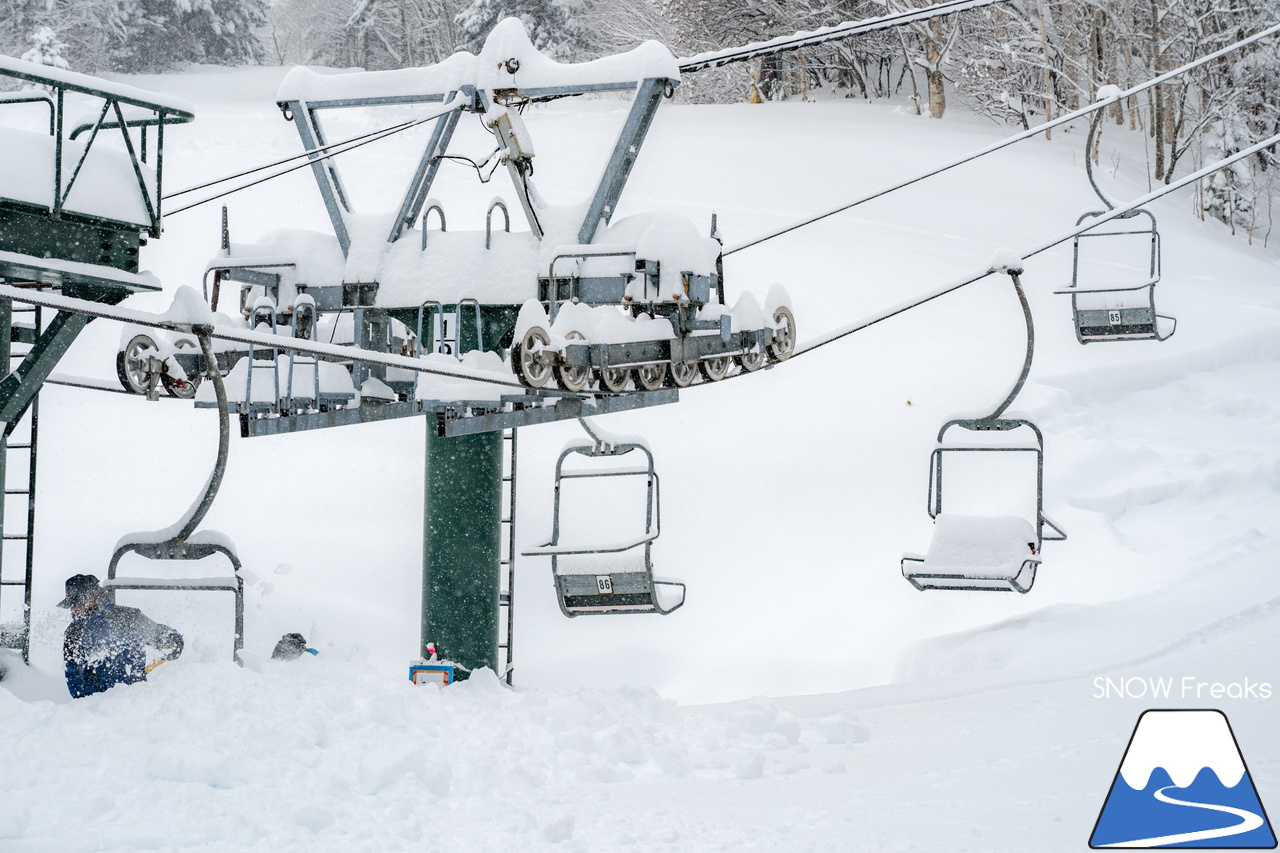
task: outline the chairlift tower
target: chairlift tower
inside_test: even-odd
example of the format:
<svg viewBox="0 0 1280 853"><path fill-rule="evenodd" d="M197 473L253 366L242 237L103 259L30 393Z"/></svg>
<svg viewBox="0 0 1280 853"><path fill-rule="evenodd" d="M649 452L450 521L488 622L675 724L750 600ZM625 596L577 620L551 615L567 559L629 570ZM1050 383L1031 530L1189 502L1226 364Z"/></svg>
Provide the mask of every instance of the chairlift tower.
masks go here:
<svg viewBox="0 0 1280 853"><path fill-rule="evenodd" d="M10 96L11 104L49 103L49 142L28 133L12 150L51 152L52 178L39 192L0 186L0 278L11 285L60 290L71 301L25 300L59 309L49 326L31 332L31 351L0 387L0 419L11 425L91 315L143 326L118 354L117 370L125 389L154 397L160 390L221 412L220 458L196 521L216 493L216 473L225 463L228 418L236 414L244 438L415 416L426 420L422 640L468 671L484 666L511 674L513 589L502 592L501 569L514 567L515 431L520 427L674 403L681 388L752 372L788 358L797 347L796 323L784 290L727 301L717 221L702 225L677 214L614 215L659 104L675 92L680 75L973 8L1001 0L945 0L937 5L677 61L657 43L588 63L562 66L535 50L515 18L498 24L477 56L461 52L434 66L396 71L323 76L298 68L284 80L276 99L284 117L295 126L332 226L332 235L285 229L252 244L233 243L224 210L220 253L206 266L203 305L209 320L181 322L110 309L131 292L158 289L153 278L137 272L137 248L160 233L160 171L164 126L194 117L184 104L78 75L0 59L0 73L48 86L55 96ZM644 536L626 547L559 542L559 501L552 539L528 553L550 555L564 614L674 611L683 601L683 584L655 581L648 550L657 533L657 479L647 447L609 442L593 434L594 444L573 450L593 460L643 450L650 501ZM520 114L530 103L600 92L634 93L626 119L594 189L582 205L549 206L532 184L535 149ZM334 158L363 144L427 123L433 131L393 213L355 212ZM448 231L444 206L430 194L438 171L449 161L468 160L477 171L504 166L529 229L513 233L507 201L490 201L484 232ZM330 111L387 106L422 110L416 118L352 139L330 142L322 118ZM595 576L593 590L557 564L565 558L643 548L643 569ZM462 114L477 115L497 146L479 161L448 152ZM137 551L150 559L195 559L191 519L174 538ZM68 95L102 105L69 133L63 118ZM216 314L226 281L240 285L237 321ZM102 130L121 132L125 152L93 147ZM240 609L239 576L202 588L235 590ZM155 170L146 167L149 130L155 128ZM7 328L16 292L10 290L0 321ZM508 610L507 642L499 643L501 608ZM114 190L130 174L137 182L129 193ZM589 475L563 473L561 457L556 483ZM511 464L504 470L504 441L509 441Z"/></svg>

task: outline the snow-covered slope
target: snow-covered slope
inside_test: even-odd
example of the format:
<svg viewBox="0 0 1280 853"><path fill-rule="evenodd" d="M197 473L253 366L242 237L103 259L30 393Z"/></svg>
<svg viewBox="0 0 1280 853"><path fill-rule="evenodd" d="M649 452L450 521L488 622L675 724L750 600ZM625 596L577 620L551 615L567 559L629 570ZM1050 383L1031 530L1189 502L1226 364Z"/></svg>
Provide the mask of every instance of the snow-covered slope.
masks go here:
<svg viewBox="0 0 1280 853"><path fill-rule="evenodd" d="M1169 342L1078 345L1065 298L1050 293L1070 277L1070 246L1032 260L1023 279L1037 324L1035 367L1015 407L1044 430L1046 511L1071 537L1048 545L1029 596L917 592L899 575L899 556L928 547L927 462L938 427L949 417L994 407L1017 376L1024 344L1020 310L1007 279L996 277L761 374L683 393L680 405L603 419L604 428L646 436L663 479L663 533L653 549L656 571L688 583L688 605L670 617L562 618L544 560L519 560L515 694L487 680L443 691L408 686L404 670L418 643L423 423L403 421L234 443L225 484L206 524L234 538L249 574L245 670L230 665L230 604L139 592L129 601L185 631L189 651L146 684L71 704L59 680L63 578L104 568L120 533L169 524L203 484L217 443L214 415L182 405L51 386L43 395L33 670L12 669L0 692L0 850L494 850L499 849L1082 850L1140 711L1150 707L1220 707L1228 714L1264 804L1280 798L1280 748L1274 698L1234 698L1181 684L1280 683L1276 652L1280 627L1280 265L1277 254L1192 218L1186 197L1154 205L1165 243L1160 309L1180 319ZM1093 200L1082 170L1083 128L1022 146L727 259L728 291L789 288L802 340L878 311L1067 229ZM958 113L936 123L878 103L663 107L618 215L675 207L708 224L713 209L730 244L988 143L1004 131ZM272 99L283 71L253 68L130 80L196 102L197 123L166 135L167 185L184 187L298 150ZM533 109L525 117L538 145L537 187L553 204L577 201L598 175L624 111L617 101L573 101ZM232 197L232 238L243 241L282 226L325 230L323 206L305 171ZM578 427L568 423L522 431L518 542L529 546L549 533L553 460ZM170 290L196 281L218 244L217 204L174 216L143 259ZM345 177L358 205L375 210L412 170L415 139L401 136L352 156ZM480 228L493 190L450 168L436 186L454 228ZM119 329L95 321L58 371L109 378ZM1141 139L1105 141L1108 189L1121 198L1143 194ZM322 654L288 667L264 660L281 632L300 629ZM1173 678L1172 695L1098 698L1107 680ZM347 114L328 130L334 139L391 122ZM488 153L487 140L464 122L457 143L470 154ZM169 293L136 299L138 307L164 310Z"/></svg>

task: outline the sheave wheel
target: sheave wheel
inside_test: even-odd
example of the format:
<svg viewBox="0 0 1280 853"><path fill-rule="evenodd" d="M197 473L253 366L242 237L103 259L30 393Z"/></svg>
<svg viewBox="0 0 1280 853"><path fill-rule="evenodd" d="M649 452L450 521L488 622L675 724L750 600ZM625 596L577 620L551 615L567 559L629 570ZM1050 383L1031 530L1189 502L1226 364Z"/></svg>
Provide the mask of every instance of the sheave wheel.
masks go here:
<svg viewBox="0 0 1280 853"><path fill-rule="evenodd" d="M764 350L745 352L735 358L744 371L751 372L761 369L764 365L766 358Z"/></svg>
<svg viewBox="0 0 1280 853"><path fill-rule="evenodd" d="M678 388L684 388L689 386L695 381L699 369L697 363L693 362L673 362L670 366L670 380L671 384Z"/></svg>
<svg viewBox="0 0 1280 853"><path fill-rule="evenodd" d="M720 381L726 377L732 365L733 361L731 357L727 356L709 358L699 363L699 367L704 377L711 381Z"/></svg>
<svg viewBox="0 0 1280 853"><path fill-rule="evenodd" d="M166 370L161 376L161 383L169 395L180 399L190 399L194 397L201 378L198 372L193 378L186 378L179 376L173 376ZM188 339L182 338L175 343L175 348L181 350L195 348L196 344Z"/></svg>
<svg viewBox="0 0 1280 853"><path fill-rule="evenodd" d="M635 370L635 376L638 385L645 390L652 391L660 389L664 384L668 371L666 363L655 363L638 366Z"/></svg>
<svg viewBox="0 0 1280 853"><path fill-rule="evenodd" d="M149 335L139 334L132 338L122 351L118 352L116 364L118 377L124 389L136 394L146 394L150 387L151 372L145 352L158 350L154 341Z"/></svg>
<svg viewBox="0 0 1280 853"><path fill-rule="evenodd" d="M550 342L548 333L540 327L534 325L526 332L519 345L518 349L513 351L513 360L518 368L519 376L525 384L535 389L545 387L552 374L552 367L538 359L538 355Z"/></svg>
<svg viewBox="0 0 1280 853"><path fill-rule="evenodd" d="M555 368L557 381L561 388L567 391L579 392L585 389L591 377L591 369L587 366L574 366L562 365ZM568 341L586 341L585 336L578 331L570 331L564 336Z"/></svg>
<svg viewBox="0 0 1280 853"><path fill-rule="evenodd" d="M776 361L783 361L790 357L794 351L796 343L796 330L794 317L791 311L785 306L780 306L774 311L773 318L776 326L774 339L767 347L769 356Z"/></svg>
<svg viewBox="0 0 1280 853"><path fill-rule="evenodd" d="M597 371L598 380L601 388L610 392L619 393L626 390L632 372L626 368L618 368L606 367Z"/></svg>

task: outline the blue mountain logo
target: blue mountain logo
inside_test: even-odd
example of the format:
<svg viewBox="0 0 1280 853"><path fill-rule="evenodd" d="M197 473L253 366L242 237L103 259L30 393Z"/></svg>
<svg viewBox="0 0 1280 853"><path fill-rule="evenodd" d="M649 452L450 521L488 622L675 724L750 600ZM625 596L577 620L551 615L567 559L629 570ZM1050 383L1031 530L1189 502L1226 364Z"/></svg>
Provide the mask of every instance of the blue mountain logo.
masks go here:
<svg viewBox="0 0 1280 853"><path fill-rule="evenodd" d="M1140 716L1089 841L1090 848L1201 848L1274 849L1278 844L1225 714L1216 710L1148 710Z"/></svg>

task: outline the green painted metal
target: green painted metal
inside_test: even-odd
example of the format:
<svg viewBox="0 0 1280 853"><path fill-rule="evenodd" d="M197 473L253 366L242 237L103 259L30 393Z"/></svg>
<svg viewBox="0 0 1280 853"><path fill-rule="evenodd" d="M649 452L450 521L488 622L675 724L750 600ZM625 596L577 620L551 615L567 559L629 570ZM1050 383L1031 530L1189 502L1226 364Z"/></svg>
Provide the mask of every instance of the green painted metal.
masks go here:
<svg viewBox="0 0 1280 853"><path fill-rule="evenodd" d="M141 241L138 226L104 220L94 220L67 213L55 219L39 208L14 202L0 202L0 249L37 258L52 258L111 267L130 272L138 272L138 254Z"/></svg>
<svg viewBox="0 0 1280 853"><path fill-rule="evenodd" d="M75 338L90 320L86 315L58 312L20 366L0 381L0 423L4 424L4 434L8 436L39 391L41 386Z"/></svg>
<svg viewBox="0 0 1280 853"><path fill-rule="evenodd" d="M511 337L519 311L519 306L500 304L480 304L481 332L482 340L477 342L474 307L470 304L449 303L442 305L431 304L423 310L421 339L423 352L437 352L437 344L434 337L436 315L441 312L456 316L461 330L461 347L463 352L479 348L482 342L484 349L496 352L511 345ZM410 329L416 329L419 321L417 308L393 308L386 313Z"/></svg>
<svg viewBox="0 0 1280 853"><path fill-rule="evenodd" d="M53 224L69 213L64 207L102 129L118 129L131 164L137 188L148 214L149 225L123 224L82 214L71 217L79 222L48 247L52 225L39 225L23 231L11 232L0 248L40 257L51 257L95 263L111 263L82 255L96 255L93 249L123 247L131 230L134 253L131 266L119 267L136 271L137 233L144 228L153 238L161 235L161 192L163 125L191 122L195 115L158 97L154 101L147 93L127 87L114 87L104 80L101 87L92 84L95 78L51 70L29 63L0 58L0 76L43 85L52 91L51 105L52 167L52 207L46 208L9 199L16 208L33 207ZM64 122L66 95L70 92L103 100L96 121L76 127L69 136L72 141L87 129L90 135L77 154L64 164L68 140ZM157 126L155 189L150 188L141 164L146 162L146 136L148 126ZM126 120L122 104L154 112L154 116ZM141 151L135 150L129 127L141 128ZM0 103L26 103L29 99L0 98ZM72 256L57 247L64 244L74 247ZM112 231L106 238L96 233L95 228Z"/></svg>
<svg viewBox="0 0 1280 853"><path fill-rule="evenodd" d="M502 498L502 434L498 432L448 438L435 436L434 425L427 418L424 513L424 530L421 647L425 658L427 642L435 642L438 656L461 665L460 679L467 672L484 666L498 672Z"/></svg>
<svg viewBox="0 0 1280 853"><path fill-rule="evenodd" d="M39 335L31 349L19 366L0 381L0 423L4 423L3 436L8 436L36 397L44 382L75 339L92 318L84 314L59 311ZM64 295L115 305L131 292L124 288L118 288L78 285L64 287ZM4 300L6 312L12 311L12 302Z"/></svg>

